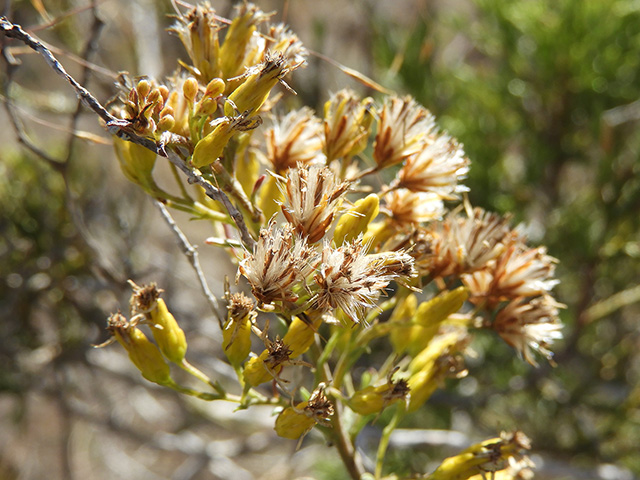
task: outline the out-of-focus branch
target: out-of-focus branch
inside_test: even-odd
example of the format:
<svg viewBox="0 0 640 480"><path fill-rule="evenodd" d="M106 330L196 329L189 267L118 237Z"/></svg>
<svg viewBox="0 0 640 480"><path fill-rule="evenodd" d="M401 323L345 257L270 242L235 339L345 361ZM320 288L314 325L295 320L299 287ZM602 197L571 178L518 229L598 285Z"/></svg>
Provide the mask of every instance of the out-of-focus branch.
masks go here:
<svg viewBox="0 0 640 480"><path fill-rule="evenodd" d="M13 23L4 17L0 17L0 29L7 37L16 39L24 43L41 55L50 67L69 82L72 86L81 100L92 110L96 113L108 124L112 122L124 123L114 117L81 85L70 75L46 47L39 41L23 30L21 26Z"/></svg>
<svg viewBox="0 0 640 480"><path fill-rule="evenodd" d="M216 318L221 325L223 321L220 315L219 306L217 299L211 290L208 284L200 264L197 249L190 243L188 239L175 222L166 206L157 200L155 203L165 221L174 233L178 241L183 252L194 269L203 292L209 303L210 307Z"/></svg>

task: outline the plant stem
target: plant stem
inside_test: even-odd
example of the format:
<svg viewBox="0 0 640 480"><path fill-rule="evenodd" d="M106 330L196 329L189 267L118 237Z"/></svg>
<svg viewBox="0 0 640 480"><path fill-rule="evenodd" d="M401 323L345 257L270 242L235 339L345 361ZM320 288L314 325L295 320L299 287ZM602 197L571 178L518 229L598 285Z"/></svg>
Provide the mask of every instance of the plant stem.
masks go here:
<svg viewBox="0 0 640 480"><path fill-rule="evenodd" d="M341 404L336 404L334 414L332 418L332 436L335 442L336 447L346 468L350 475L355 480L359 480L366 471L361 458L349 436L341 419L342 409Z"/></svg>
<svg viewBox="0 0 640 480"><path fill-rule="evenodd" d="M404 415L405 409L403 405L397 403L396 410L393 417L383 430L382 436L379 443L376 458L375 478L378 480L382 478L382 472L384 460L392 432L393 432Z"/></svg>

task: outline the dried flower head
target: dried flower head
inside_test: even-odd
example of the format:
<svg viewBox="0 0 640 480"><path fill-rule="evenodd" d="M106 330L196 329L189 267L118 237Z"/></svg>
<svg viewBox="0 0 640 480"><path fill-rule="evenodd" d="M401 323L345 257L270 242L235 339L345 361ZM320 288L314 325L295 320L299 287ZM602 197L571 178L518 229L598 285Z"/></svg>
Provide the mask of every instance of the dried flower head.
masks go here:
<svg viewBox="0 0 640 480"><path fill-rule="evenodd" d="M324 151L329 162L333 160L345 157L351 157L361 152L366 146L373 118L373 102L371 98L360 99L354 92L348 89L344 89L333 94L325 104L324 111Z"/></svg>
<svg viewBox="0 0 640 480"><path fill-rule="evenodd" d="M131 314L134 315L142 312L143 314L151 312L156 307L158 298L163 291L157 287L156 283L151 283L143 286L139 286L129 279L128 283L133 288L133 293L130 299L130 304Z"/></svg>
<svg viewBox="0 0 640 480"><path fill-rule="evenodd" d="M393 381L390 374L386 382L381 385L370 385L356 392L349 401L349 407L357 413L364 415L368 415L381 412L385 408L401 400L406 400L410 390L406 379L401 379Z"/></svg>
<svg viewBox="0 0 640 480"><path fill-rule="evenodd" d="M419 152L408 157L398 174L397 185L416 192L432 192L439 195L444 199L451 199L456 198L456 193L469 190L457 182L466 177L469 167L469 161L465 156L461 147L447 135L441 134L434 139L430 139Z"/></svg>
<svg viewBox="0 0 640 480"><path fill-rule="evenodd" d="M303 45L296 34L291 31L285 24L280 23L275 25L270 25L266 37L265 51L277 52L281 53L289 69L293 69L304 64L308 55L308 51Z"/></svg>
<svg viewBox="0 0 640 480"><path fill-rule="evenodd" d="M317 289L314 299L315 307L326 311L333 309L340 308L348 318L357 323L361 321L367 309L376 307L376 300L392 280L399 279L407 279L415 273L413 266L413 260L408 254L399 252L387 252L374 255L367 255L361 238L334 249L328 243L324 246L321 264L314 278L316 283Z"/></svg>
<svg viewBox="0 0 640 480"><path fill-rule="evenodd" d="M379 169L400 163L409 157L423 150L426 143L430 142L436 127L433 115L427 110L410 97L389 97L384 103L378 118L378 127L375 139L373 157Z"/></svg>
<svg viewBox="0 0 640 480"><path fill-rule="evenodd" d="M428 477L434 480L443 480L453 478L465 478L474 479L498 477L494 473L516 464L526 458L523 453L531 448L528 438L520 430L512 433L503 432L499 438L490 439L471 446L457 455L445 459L435 472ZM524 469L524 463L530 466L531 462L525 461L521 467L513 471L516 475ZM518 478L509 476L499 478ZM527 478L525 475L520 478Z"/></svg>
<svg viewBox="0 0 640 480"><path fill-rule="evenodd" d="M243 293L239 292L240 293L228 293L227 297L228 305L227 307L230 317L236 319L241 319L250 314L253 310L255 305L253 301Z"/></svg>
<svg viewBox="0 0 640 480"><path fill-rule="evenodd" d="M276 420L275 427L276 432L279 436L292 439L301 438L313 428L317 422L325 426L330 426L329 421L334 412L334 406L327 398L324 393L325 384L321 383L314 391L309 400L296 404L298 405L288 407L281 412Z"/></svg>
<svg viewBox="0 0 640 480"><path fill-rule="evenodd" d="M273 126L265 131L267 158L275 171L281 173L300 164L319 163L325 160L322 150L322 125L320 119L314 116L313 112L308 106L298 110L294 110L278 120Z"/></svg>
<svg viewBox="0 0 640 480"><path fill-rule="evenodd" d="M337 210L340 206L343 198L349 187L347 182L338 183L333 173L329 168L318 165L307 166L300 166L290 171L288 177L284 192L285 202L282 206L282 212L289 223L294 227L296 232L302 236L310 243L315 243L322 239L326 232L330 227Z"/></svg>
<svg viewBox="0 0 640 480"><path fill-rule="evenodd" d="M514 299L498 312L495 319L490 326L531 365L538 366L531 352L536 351L551 361L552 353L547 347L551 346L554 341L562 338L562 326L559 321L558 310L562 305L557 303L548 294L533 299L519 298Z"/></svg>
<svg viewBox="0 0 640 480"><path fill-rule="evenodd" d="M313 418L315 422L324 425L328 425L328 422L334 412L334 406L328 399L324 393L325 385L321 383L312 394L307 404L304 408L305 414L311 418Z"/></svg>
<svg viewBox="0 0 640 480"><path fill-rule="evenodd" d="M419 232L416 242L418 244L413 253L416 258L416 265L420 271L426 272L433 276L445 276L467 272L472 272L483 268L503 252L505 239L510 230L508 224L509 219L485 211L479 208L475 208L470 216L463 216L453 213L449 214L442 222L435 222Z"/></svg>
<svg viewBox="0 0 640 480"><path fill-rule="evenodd" d="M489 263L485 269L466 275L462 275L462 279L469 289L473 297L488 299L490 304L496 304L501 301L521 297L537 296L549 293L559 281L553 277L557 260L546 254L546 249L542 247L529 249L518 236L510 236L511 241L504 252L493 262Z"/></svg>
<svg viewBox="0 0 640 480"><path fill-rule="evenodd" d="M391 221L401 229L408 227L412 227L418 224L441 218L444 212L444 205L440 196L433 193L415 192L405 189L396 189L390 191L384 195L385 205L384 209L388 214Z"/></svg>
<svg viewBox="0 0 640 480"><path fill-rule="evenodd" d="M240 263L238 270L238 275L242 274L249 282L260 308L272 308L273 302L295 302L299 296L294 292L294 287L301 283L313 270L315 264L314 253L309 247L305 240L296 236L291 226L286 225L281 228L277 228L273 220L266 229L262 229L252 254L245 257Z"/></svg>
<svg viewBox="0 0 640 480"><path fill-rule="evenodd" d="M220 76L219 58L220 48L218 36L218 32L223 26L219 21L215 11L208 2L204 2L182 15L176 17L176 22L169 31L176 33L181 41L191 61L191 65L182 64L186 70L205 84L210 80Z"/></svg>

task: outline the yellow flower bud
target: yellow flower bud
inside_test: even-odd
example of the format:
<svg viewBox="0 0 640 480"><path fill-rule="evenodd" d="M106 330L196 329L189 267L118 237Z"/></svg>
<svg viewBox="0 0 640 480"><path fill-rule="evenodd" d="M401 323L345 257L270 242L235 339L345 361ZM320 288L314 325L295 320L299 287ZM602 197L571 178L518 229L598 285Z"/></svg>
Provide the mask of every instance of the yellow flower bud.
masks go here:
<svg viewBox="0 0 640 480"><path fill-rule="evenodd" d="M411 391L411 395L407 411L412 412L416 410L426 402L439 386L440 379L434 374L436 373L435 369L431 369L425 368L412 375L408 381L408 385Z"/></svg>
<svg viewBox="0 0 640 480"><path fill-rule="evenodd" d="M282 340L291 350L290 358L294 358L301 355L307 351L313 343L315 334L317 330L322 322L322 318L320 314L315 314L313 319L309 319L309 323L298 317L295 317L291 323L287 332Z"/></svg>
<svg viewBox="0 0 640 480"><path fill-rule="evenodd" d="M229 116L240 113L248 112L249 114L253 114L257 112L266 100L271 90L288 72L284 59L281 53L273 55L266 54L264 62L248 71L246 79L229 95L228 101L225 106L225 114Z"/></svg>
<svg viewBox="0 0 640 480"><path fill-rule="evenodd" d="M214 114L218 107L217 100L213 98L203 97L200 102L198 102L195 112L195 116L209 116Z"/></svg>
<svg viewBox="0 0 640 480"><path fill-rule="evenodd" d="M399 400L406 398L409 388L405 380L400 380L395 383L389 380L385 384L377 386L371 385L363 389L356 392L349 401L348 404L352 410L361 415L368 415L381 412L383 409Z"/></svg>
<svg viewBox="0 0 640 480"><path fill-rule="evenodd" d="M222 156L224 149L235 132L232 126L233 119L229 117L224 117L218 120L213 130L196 144L192 158L192 163L195 167L200 168L209 165Z"/></svg>
<svg viewBox="0 0 640 480"><path fill-rule="evenodd" d="M308 402L302 402L295 407L297 408L289 407L285 408L278 416L275 423L275 430L278 436L290 439L297 439L308 432L315 424L314 419L304 414L304 408L307 406Z"/></svg>
<svg viewBox="0 0 640 480"><path fill-rule="evenodd" d="M146 192L151 193L155 191L157 187L152 175L156 159L156 154L148 149L139 145L114 137L114 145L121 169L127 179L143 188Z"/></svg>
<svg viewBox="0 0 640 480"><path fill-rule="evenodd" d="M136 86L136 89L138 96L139 99L144 99L148 95L151 90L151 85L148 80L143 79L138 82Z"/></svg>
<svg viewBox="0 0 640 480"><path fill-rule="evenodd" d="M371 246L371 249L375 249L375 247L381 244L393 236L397 231L388 221L379 221L377 222L372 222L368 225L366 233L364 234L363 243Z"/></svg>
<svg viewBox="0 0 640 480"><path fill-rule="evenodd" d="M181 364L185 356L187 348L187 344L184 332L179 326L173 315L169 312L163 299L157 299L156 308L151 311L151 330L156 341L163 355L169 360L177 364Z"/></svg>
<svg viewBox="0 0 640 480"><path fill-rule="evenodd" d="M430 342L422 351L415 356L409 365L408 369L412 374L424 369L431 369L439 357L446 354L467 339L467 335L465 331L459 330L455 330L435 337Z"/></svg>
<svg viewBox="0 0 640 480"><path fill-rule="evenodd" d="M204 96L210 98L216 98L223 94L225 87L225 83L223 79L219 78L213 78L208 84L205 91Z"/></svg>
<svg viewBox="0 0 640 480"><path fill-rule="evenodd" d="M219 57L219 63L223 78L229 78L237 76L243 66L248 47L256 30L256 25L269 17L254 5L249 4L245 4L241 6L237 16L233 19L227 31L225 39L220 48Z"/></svg>
<svg viewBox="0 0 640 480"><path fill-rule="evenodd" d="M249 353L251 348L251 328L252 316L256 315L253 311L254 306L253 301L241 293L227 295L229 304L228 308L229 312L227 321L223 328L223 350L229 361L235 367L245 360Z"/></svg>
<svg viewBox="0 0 640 480"><path fill-rule="evenodd" d="M444 292L428 301L421 303L417 308L413 307L411 318L407 322L406 311L399 311L397 317L398 321L394 323L390 338L392 344L397 353L407 352L413 357L424 349L435 336L443 323L450 316L458 311L462 306L468 295L467 291L463 286L452 291ZM407 297L407 301L415 302L415 299ZM398 304L396 308L408 306Z"/></svg>
<svg viewBox="0 0 640 480"><path fill-rule="evenodd" d="M324 394L325 384L321 383L314 391L308 401L301 402L294 407L289 407L282 411L276 420L275 425L275 429L277 434L282 437L292 439L296 439L304 435L317 423L327 426L331 426L328 421L334 412L334 407Z"/></svg>
<svg viewBox="0 0 640 480"><path fill-rule="evenodd" d="M464 480L473 478L477 475L481 478L488 478L487 472L497 472L505 469L515 462L509 462L509 459L528 460L522 453L530 448L530 441L522 432L516 431L512 433L503 432L500 437L487 440L472 446L455 456L447 458L427 479L432 480ZM525 466L531 466L525 461ZM504 478L514 478L508 476Z"/></svg>
<svg viewBox="0 0 640 480"><path fill-rule="evenodd" d="M169 114L165 114L165 115L161 117L156 128L160 131L170 131L175 125L175 120L173 116Z"/></svg>
<svg viewBox="0 0 640 480"><path fill-rule="evenodd" d="M271 175L269 175L259 191L259 206L263 213L266 219L270 219L274 215L280 210L280 203L284 198L283 190L279 188L277 179Z"/></svg>
<svg viewBox="0 0 640 480"><path fill-rule="evenodd" d="M395 352L400 355L407 351L411 352L410 346L414 344L419 334L421 333L422 327L411 323L416 311L418 302L417 298L414 294L410 294L398 302L391 315L388 323L391 327L389 338Z"/></svg>
<svg viewBox="0 0 640 480"><path fill-rule="evenodd" d="M435 297L427 302L423 302L418 308L415 319L416 323L425 327L431 327L440 323L445 320L451 315L457 312L462 306L468 297L468 292L466 288L461 286L451 291L444 292Z"/></svg>
<svg viewBox="0 0 640 480"><path fill-rule="evenodd" d="M344 214L339 218L334 233L334 240L338 248L346 242L351 242L362 233L366 232L369 224L379 214L379 197L375 194L371 194L366 197L359 200Z"/></svg>
<svg viewBox="0 0 640 480"><path fill-rule="evenodd" d="M364 151L368 144L370 130L375 118L374 112L375 114L374 102L372 98L368 97L362 100L357 121L360 127L360 132L358 141L353 145L346 155L346 157L353 157Z"/></svg>
<svg viewBox="0 0 640 480"><path fill-rule="evenodd" d="M169 365L165 362L158 348L148 340L144 333L136 327L131 325L123 315L119 314L115 314L108 318L108 329L119 343L127 350L130 359L139 370L144 378L150 381L161 385L165 385L173 383L171 378Z"/></svg>
<svg viewBox="0 0 640 480"><path fill-rule="evenodd" d="M417 355L408 366L410 376L408 382L411 394L408 411L413 412L425 403L446 377L460 378L465 376L467 372L464 367L462 359L458 352L464 349L471 339L464 329L457 330L435 337L424 350Z"/></svg>
<svg viewBox="0 0 640 480"><path fill-rule="evenodd" d="M212 164L217 159L222 156L224 149L233 135L238 132L254 129L262 123L259 117L251 119L247 114L242 114L235 117L224 117L212 122L213 130L209 133L196 144L192 157L192 163L195 167L200 168Z"/></svg>
<svg viewBox="0 0 640 480"><path fill-rule="evenodd" d="M253 189L260 173L260 163L257 154L253 148L246 148L242 154L236 156L236 165L235 163L236 176L246 195L251 196L253 192Z"/></svg>
<svg viewBox="0 0 640 480"><path fill-rule="evenodd" d="M263 383L273 380L275 375L279 374L282 368L281 364L271 369L270 369L266 361L269 355L269 350L264 350L260 356L250 358L245 364L243 374L245 384L255 387Z"/></svg>
<svg viewBox="0 0 640 480"><path fill-rule="evenodd" d="M197 95L198 91L198 83L196 79L191 76L184 81L183 86L183 94L186 100L191 104L195 103L195 99Z"/></svg>

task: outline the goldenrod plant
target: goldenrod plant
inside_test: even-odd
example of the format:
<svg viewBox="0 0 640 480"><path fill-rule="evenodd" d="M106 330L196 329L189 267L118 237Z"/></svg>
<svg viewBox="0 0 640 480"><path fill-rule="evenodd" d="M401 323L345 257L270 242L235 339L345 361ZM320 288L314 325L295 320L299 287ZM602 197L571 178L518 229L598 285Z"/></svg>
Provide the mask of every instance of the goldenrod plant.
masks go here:
<svg viewBox="0 0 640 480"><path fill-rule="evenodd" d="M186 212L210 228L207 243L225 253L238 270L235 279L217 299L226 305L226 315L220 315L220 341L224 352L215 360L229 363L238 378L235 386L220 381L187 361L189 339L157 285L131 283L132 295L128 311L111 314L106 329L120 345L146 380L202 400L232 402L241 410L264 404L274 407L274 435L297 441L322 437L337 450L351 478L400 478L384 466L392 431L427 405L431 396L449 382L469 374L464 362L477 331L490 330L509 344L522 359L535 367L540 357L552 362L551 345L562 336L558 312L563 306L553 297L555 260L543 247L530 246L524 234L507 218L470 205L464 181L471 165L461 144L439 128L433 115L411 97L394 94L363 96L347 88L330 94L321 113L306 107L292 108L295 93L286 81L304 66L309 53L295 34L252 3L240 3L233 19L222 18L206 2L178 14L171 29L183 43L190 60L176 63L176 72L168 79L121 77L118 99L101 115L111 133L123 174L162 206ZM523 432L513 431L474 445L445 461L432 472L419 472L419 478L453 480L486 478L519 479L530 478L529 442ZM354 443L363 427L377 421L384 427L374 462L364 462ZM174 172L175 188L160 187L153 176L158 162L167 162ZM195 382L186 384L177 367L192 376Z"/></svg>

